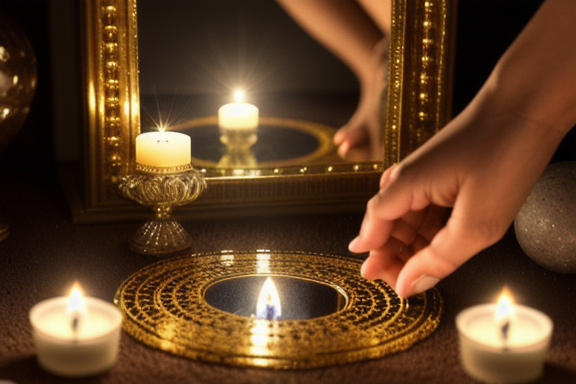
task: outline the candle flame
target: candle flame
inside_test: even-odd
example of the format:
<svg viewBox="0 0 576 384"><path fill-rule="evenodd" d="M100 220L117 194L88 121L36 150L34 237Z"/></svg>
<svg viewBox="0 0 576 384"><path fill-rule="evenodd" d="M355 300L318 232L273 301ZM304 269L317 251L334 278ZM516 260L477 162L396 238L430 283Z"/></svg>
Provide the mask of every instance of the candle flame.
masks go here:
<svg viewBox="0 0 576 384"><path fill-rule="evenodd" d="M241 102L243 101L245 96L245 92L242 90L236 90L234 94L234 98L236 102Z"/></svg>
<svg viewBox="0 0 576 384"><path fill-rule="evenodd" d="M281 307L278 292L275 286L271 277L268 277L264 283L260 292L257 304L256 313L256 317L260 319L275 320L279 319L281 315Z"/></svg>
<svg viewBox="0 0 576 384"><path fill-rule="evenodd" d="M67 312L72 313L82 311L85 307L83 297L84 295L81 287L79 283L75 282L71 288L67 304Z"/></svg>
<svg viewBox="0 0 576 384"><path fill-rule="evenodd" d="M503 343L504 350L507 350L507 345L512 321L513 309L513 297L511 293L506 286L501 293L497 302L495 314L495 318L498 331Z"/></svg>
<svg viewBox="0 0 576 384"><path fill-rule="evenodd" d="M504 287L498 299L497 304L495 316L497 320L506 320L510 318L512 314L513 310L513 296L507 287Z"/></svg>
<svg viewBox="0 0 576 384"><path fill-rule="evenodd" d="M75 336L79 330L81 326L82 321L86 311L85 303L83 297L84 295L79 283L75 282L72 287L70 291L69 297L67 303L67 313L70 318L70 327Z"/></svg>

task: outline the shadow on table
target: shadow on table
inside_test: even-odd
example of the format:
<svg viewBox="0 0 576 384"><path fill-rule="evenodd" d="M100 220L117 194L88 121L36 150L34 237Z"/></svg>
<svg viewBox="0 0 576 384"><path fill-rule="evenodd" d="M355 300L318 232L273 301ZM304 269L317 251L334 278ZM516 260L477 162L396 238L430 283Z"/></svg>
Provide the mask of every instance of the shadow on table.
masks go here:
<svg viewBox="0 0 576 384"><path fill-rule="evenodd" d="M91 384L101 383L103 378L108 374L106 373L101 375L78 379L65 379L51 374L45 371L39 366L35 355L30 356L10 361L4 364L0 365L0 384L37 384L62 383L64 380L80 384Z"/></svg>
<svg viewBox="0 0 576 384"><path fill-rule="evenodd" d="M572 383L576 382L576 371L567 369L563 367L556 365L547 363L545 366L544 377L546 382L555 383Z"/></svg>

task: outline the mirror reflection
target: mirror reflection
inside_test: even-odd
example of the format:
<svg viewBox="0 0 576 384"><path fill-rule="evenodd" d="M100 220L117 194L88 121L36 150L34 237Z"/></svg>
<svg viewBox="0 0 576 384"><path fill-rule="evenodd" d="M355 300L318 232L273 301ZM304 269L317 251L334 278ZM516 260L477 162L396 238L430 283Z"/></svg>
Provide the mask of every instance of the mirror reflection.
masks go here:
<svg viewBox="0 0 576 384"><path fill-rule="evenodd" d="M270 320L294 320L311 319L336 313L344 308L347 301L346 297L334 287L323 283L299 278L284 276L242 276L219 281L208 287L204 293L204 298L208 304L223 311L241 316Z"/></svg>
<svg viewBox="0 0 576 384"><path fill-rule="evenodd" d="M162 125L189 134L192 139L193 164L205 167L244 168L273 167L344 162L333 141L338 128L346 124L360 107L362 85L353 71L313 32L299 14L305 10L296 10L289 0L264 0L244 1L226 0L162 1L148 0L138 2L138 43L142 131L153 130ZM258 107L259 123L257 129L249 134L230 136L230 130L223 132L218 114L220 107L234 102L233 94L238 88L245 92L245 103ZM382 151L377 151L375 158L347 158L347 160L382 160ZM384 34L374 25L370 32L381 38ZM358 11L362 8L354 0L350 0ZM377 119L373 124L379 126L382 121ZM385 104L379 99L380 108Z"/></svg>

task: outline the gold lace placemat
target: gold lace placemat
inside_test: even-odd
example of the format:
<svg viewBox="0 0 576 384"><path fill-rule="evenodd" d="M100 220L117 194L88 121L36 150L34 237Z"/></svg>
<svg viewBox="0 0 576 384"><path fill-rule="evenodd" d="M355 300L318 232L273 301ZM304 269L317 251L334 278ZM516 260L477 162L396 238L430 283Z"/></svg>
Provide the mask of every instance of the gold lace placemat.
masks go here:
<svg viewBox="0 0 576 384"><path fill-rule="evenodd" d="M382 357L389 354L405 350L431 334L439 326L442 310L442 300L437 290L433 289L408 299L400 299L387 283L364 280L360 275L361 260L357 258L299 252L258 251L227 251L189 255L163 260L144 268L125 280L116 292L115 303L125 314L123 329L134 338L151 347L201 361L244 366L255 366L282 369L307 369ZM299 320L269 320L237 315L215 308L205 300L206 290L218 282L247 276L280 276L306 280L330 286L342 294L345 299L341 309L325 316Z"/></svg>

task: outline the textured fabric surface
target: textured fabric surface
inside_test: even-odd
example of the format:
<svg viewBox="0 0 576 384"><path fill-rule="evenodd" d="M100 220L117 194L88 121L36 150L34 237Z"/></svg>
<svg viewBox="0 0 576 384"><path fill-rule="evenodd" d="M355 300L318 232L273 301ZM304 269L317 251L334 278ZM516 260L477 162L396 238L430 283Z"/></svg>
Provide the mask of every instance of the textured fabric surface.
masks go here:
<svg viewBox="0 0 576 384"><path fill-rule="evenodd" d="M475 383L464 372L458 360L458 340L454 319L458 312L471 305L493 301L504 285L508 285L520 303L542 310L554 320L555 331L542 383L576 382L576 329L573 324L576 317L576 275L564 275L547 271L534 263L522 252L511 230L503 240L474 258L437 286L444 299L445 311L439 328L429 337L406 351L375 360L319 369L300 371L278 371L265 369L230 367L199 362L175 356L144 346L126 334L122 333L118 363L109 372L96 377L76 380L62 379L44 372L37 364L28 315L30 308L39 301L63 294L74 280L79 280L90 295L111 301L117 288L126 277L156 260L133 253L127 248L127 241L141 223L77 225L71 223L67 202L56 178L50 175L31 177L16 173L3 175L0 180L0 209L12 220L12 234L0 244L0 380L10 380L18 384L71 382L88 383L290 383ZM192 252L209 252L225 249L248 250L265 248L275 250L293 250L348 255L347 244L356 234L362 219L362 213L339 215L274 217L211 221L187 222L183 224L195 238Z"/></svg>

